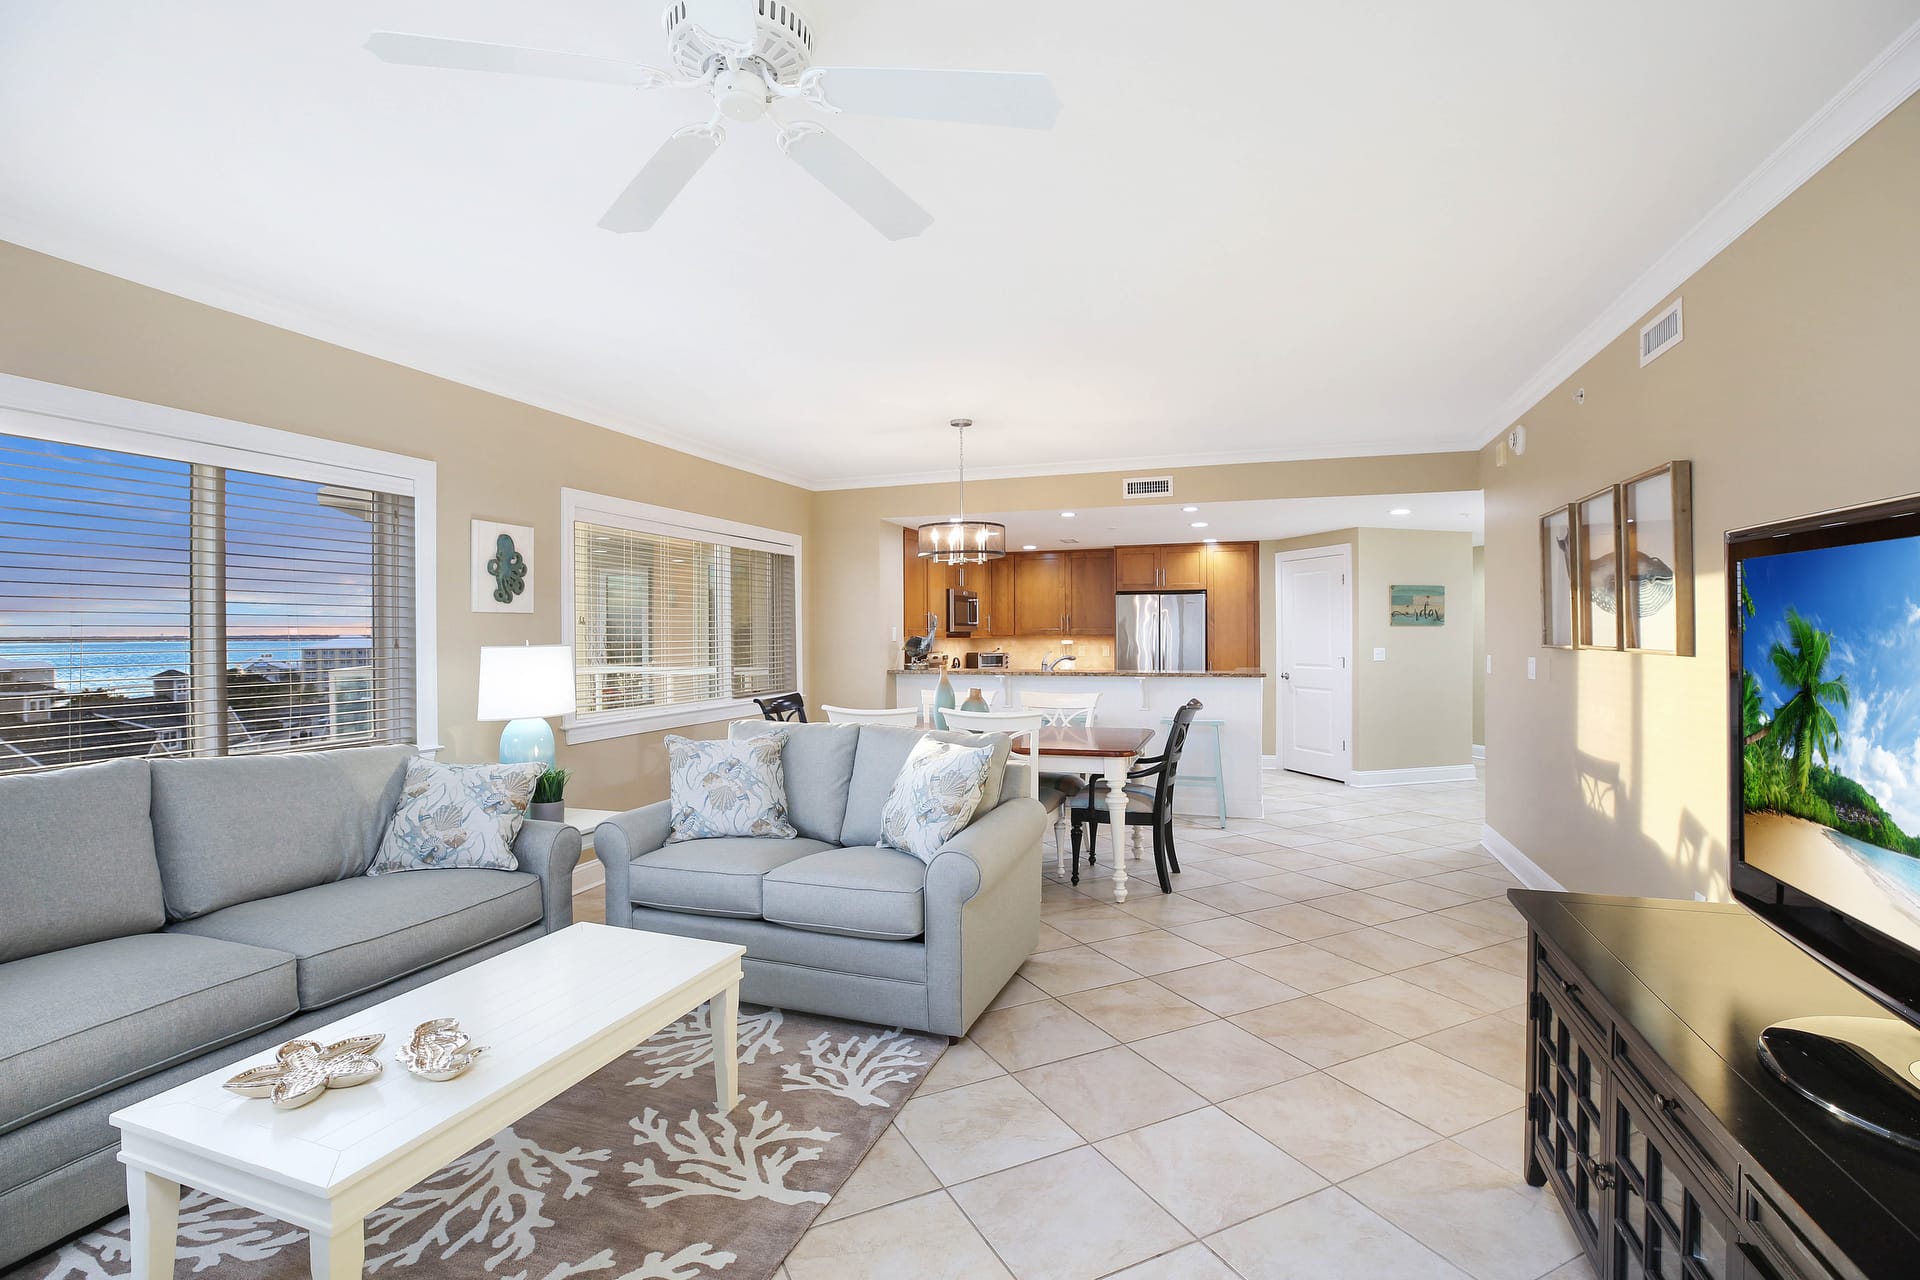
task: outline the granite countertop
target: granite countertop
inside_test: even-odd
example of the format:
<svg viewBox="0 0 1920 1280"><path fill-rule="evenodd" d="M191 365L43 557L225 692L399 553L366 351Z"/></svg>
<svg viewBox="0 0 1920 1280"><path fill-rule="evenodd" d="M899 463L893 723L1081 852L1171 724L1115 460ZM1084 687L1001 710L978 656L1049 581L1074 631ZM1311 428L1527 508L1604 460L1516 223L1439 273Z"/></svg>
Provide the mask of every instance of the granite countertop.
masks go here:
<svg viewBox="0 0 1920 1280"><path fill-rule="evenodd" d="M1187 672L1164 672L1087 670L1071 669L1044 672L1037 669L973 668L955 668L915 670L890 668L889 675L938 675L943 671L953 677L1017 676L1022 677L1076 677L1193 679L1207 678L1264 679L1266 672L1258 670Z"/></svg>

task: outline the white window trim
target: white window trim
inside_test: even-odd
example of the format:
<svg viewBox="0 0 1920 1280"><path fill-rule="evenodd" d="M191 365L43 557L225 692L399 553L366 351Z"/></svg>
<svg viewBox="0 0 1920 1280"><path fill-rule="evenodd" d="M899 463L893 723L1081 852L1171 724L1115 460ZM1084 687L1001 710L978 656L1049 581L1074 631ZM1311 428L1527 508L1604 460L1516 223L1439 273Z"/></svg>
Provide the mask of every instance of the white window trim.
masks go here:
<svg viewBox="0 0 1920 1280"><path fill-rule="evenodd" d="M0 374L0 433L252 471L294 479L372 489L411 497L414 502L416 735L422 752L440 751L438 718L436 556L437 512L437 466L433 461L12 375Z"/></svg>
<svg viewBox="0 0 1920 1280"><path fill-rule="evenodd" d="M794 563L794 645L796 680L804 670L804 604L802 539L801 535L570 488L561 489L562 596L561 643L573 646L575 617L574 570L575 525L582 520L637 532L716 543L792 556ZM657 709L567 715L561 725L569 745L725 721L759 714L752 699L720 699Z"/></svg>

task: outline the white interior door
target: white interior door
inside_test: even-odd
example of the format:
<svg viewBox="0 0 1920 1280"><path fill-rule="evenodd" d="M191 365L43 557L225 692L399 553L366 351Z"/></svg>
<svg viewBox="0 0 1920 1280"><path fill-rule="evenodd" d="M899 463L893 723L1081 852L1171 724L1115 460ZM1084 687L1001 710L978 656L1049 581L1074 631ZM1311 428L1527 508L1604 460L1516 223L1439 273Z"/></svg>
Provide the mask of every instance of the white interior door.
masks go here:
<svg viewBox="0 0 1920 1280"><path fill-rule="evenodd" d="M1352 596L1350 547L1341 547L1282 554L1278 562L1278 645L1277 716L1280 764L1285 769L1346 782L1351 764Z"/></svg>

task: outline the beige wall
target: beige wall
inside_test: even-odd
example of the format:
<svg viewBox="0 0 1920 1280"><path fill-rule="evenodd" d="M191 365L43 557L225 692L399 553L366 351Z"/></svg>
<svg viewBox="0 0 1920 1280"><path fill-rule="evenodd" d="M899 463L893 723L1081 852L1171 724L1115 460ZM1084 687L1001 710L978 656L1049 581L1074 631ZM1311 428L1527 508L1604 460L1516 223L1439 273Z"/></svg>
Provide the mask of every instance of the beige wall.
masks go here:
<svg viewBox="0 0 1920 1280"><path fill-rule="evenodd" d="M1485 746L1486 619L1484 546L1474 546L1472 554L1472 741L1474 745Z"/></svg>
<svg viewBox="0 0 1920 1280"><path fill-rule="evenodd" d="M1471 534L1364 528L1359 531L1355 625L1357 653L1354 699L1354 769L1362 773L1471 764L1472 720ZM1395 627L1390 624L1389 587L1393 585L1440 585L1446 588L1447 614L1445 625L1435 627ZM1386 661L1373 661L1373 652L1384 647Z"/></svg>
<svg viewBox="0 0 1920 1280"><path fill-rule="evenodd" d="M1728 791L1723 533L1731 529L1920 490L1920 440L1911 372L1920 343L1920 99L1908 101L1684 284L1685 339L1644 370L1637 363L1637 324L1522 417L1530 434L1526 454L1498 468L1493 448L1482 454L1487 506L1488 643L1495 665L1487 689L1488 823L1547 872L1575 890L1681 897L1726 895ZM1676 457L1693 460L1698 657L1681 658L1548 650L1539 646L1537 517L1547 509ZM1540 662L1536 682L1524 676L1528 656Z"/></svg>
<svg viewBox="0 0 1920 1280"><path fill-rule="evenodd" d="M500 726L475 722L477 651L481 645L561 641L559 490L565 485L807 535L813 494L1 243L0 371L334 440L430 458L438 464L439 669L442 758L464 761L492 759ZM468 550L474 517L531 525L536 529L533 615L481 615L470 612ZM593 807L627 807L665 796L664 757L656 734L560 748L560 763L577 771L569 800Z"/></svg>
<svg viewBox="0 0 1920 1280"><path fill-rule="evenodd" d="M1268 615L1263 621L1262 660L1269 671L1277 671L1276 559L1279 553L1344 545L1352 549L1353 685L1353 768L1360 772L1460 765L1470 763L1472 718L1471 645L1472 548L1470 535L1382 529L1346 529L1260 544ZM1447 587L1449 615L1446 626L1434 628L1391 627L1388 614L1389 586L1396 584L1437 584ZM1275 712L1269 705L1264 750L1270 756L1278 750ZM1387 650L1387 661L1374 663L1371 652L1379 646Z"/></svg>

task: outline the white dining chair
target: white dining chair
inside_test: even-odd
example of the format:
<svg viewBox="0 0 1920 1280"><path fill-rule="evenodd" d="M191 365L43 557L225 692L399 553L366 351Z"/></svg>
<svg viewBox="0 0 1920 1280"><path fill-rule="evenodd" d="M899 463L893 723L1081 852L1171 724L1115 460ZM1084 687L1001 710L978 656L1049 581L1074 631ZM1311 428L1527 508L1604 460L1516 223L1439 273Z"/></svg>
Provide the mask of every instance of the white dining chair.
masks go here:
<svg viewBox="0 0 1920 1280"><path fill-rule="evenodd" d="M823 704L821 708L826 715L829 723L855 724L893 725L912 727L919 723L920 711L914 707L869 709L851 708Z"/></svg>
<svg viewBox="0 0 1920 1280"><path fill-rule="evenodd" d="M1057 872L1063 879L1067 874L1068 831L1067 827L1069 794L1055 786L1043 786L1038 766L1038 733L1044 726L1044 718L1038 712L972 712L949 709L945 714L950 729L979 733L1000 732L1026 741L1027 773L1030 797L1040 801L1046 807L1054 830Z"/></svg>
<svg viewBox="0 0 1920 1280"><path fill-rule="evenodd" d="M1101 694L1096 691L1080 693L1055 693L1023 692L1021 696L1022 710L1040 713L1046 726L1063 726L1092 727L1096 722L1096 708Z"/></svg>

